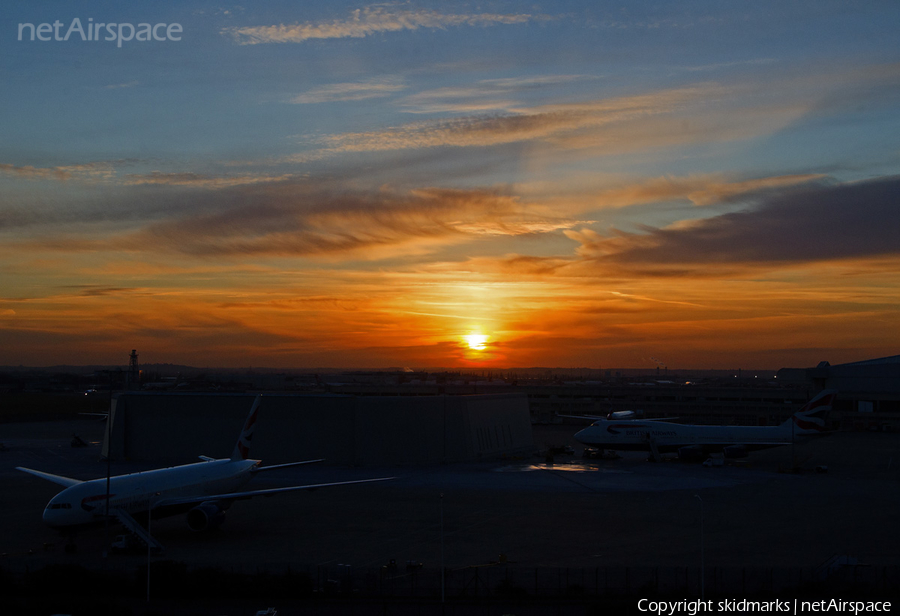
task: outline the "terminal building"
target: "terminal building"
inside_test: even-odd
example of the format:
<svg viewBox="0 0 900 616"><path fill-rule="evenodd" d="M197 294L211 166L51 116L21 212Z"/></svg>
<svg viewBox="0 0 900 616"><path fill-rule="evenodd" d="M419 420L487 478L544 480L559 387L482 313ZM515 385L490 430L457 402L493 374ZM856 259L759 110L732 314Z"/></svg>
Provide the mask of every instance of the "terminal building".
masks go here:
<svg viewBox="0 0 900 616"><path fill-rule="evenodd" d="M795 385L788 388L751 379L718 379L713 382L658 381L647 378L635 380L611 379L607 381L582 381L539 383L520 381L516 384L498 381L462 385L418 383L396 385L382 384L343 384L330 386L330 391L361 396L391 396L418 397L444 395L487 394L491 392L517 392L527 397L531 423L536 424L575 422L577 416L604 416L613 411L634 411L638 417L655 418L677 418L686 423L738 425L778 425L818 392L813 386Z"/></svg>
<svg viewBox="0 0 900 616"><path fill-rule="evenodd" d="M839 393L829 420L833 427L848 430L877 429L900 429L900 355L884 358L832 366L825 361L813 368L783 368L776 373L758 374L736 372L728 377L721 375L711 379L687 379L669 375L659 379L652 376L575 381L539 382L523 380L513 383L501 380L466 383L443 383L424 380L399 384L377 383L341 383L328 385L329 391L362 396L415 396L485 394L493 392L517 392L527 395L531 423L541 424L569 421L568 416L604 416L615 411L634 411L640 418L679 418L681 422L717 425L779 425L822 389L835 389Z"/></svg>
<svg viewBox="0 0 900 616"><path fill-rule="evenodd" d="M533 419L538 422L552 421L561 415L605 415L613 411L631 410L646 418L677 417L685 423L741 425L778 425L821 390L836 390L838 395L828 420L832 427L844 430L900 430L900 355L833 366L824 361L814 368L782 368L772 380L734 377L735 382L699 383L664 381L620 383L569 384L554 386L526 387Z"/></svg>
<svg viewBox="0 0 900 616"><path fill-rule="evenodd" d="M814 368L778 370L778 380L788 385L795 385L817 390L834 389L838 391L838 399L835 405L835 419L839 421L842 429L853 430L869 429L900 430L900 355L832 366L825 360Z"/></svg>
<svg viewBox="0 0 900 616"><path fill-rule="evenodd" d="M531 453L534 447L526 395L518 393L491 395L410 397L370 397L341 395L266 394L261 401L250 457L272 464L324 457L329 464L369 466L453 463ZM161 463L195 462L199 454L218 458L229 457L255 398L255 394L126 392L113 399L110 430L103 451L114 459Z"/></svg>

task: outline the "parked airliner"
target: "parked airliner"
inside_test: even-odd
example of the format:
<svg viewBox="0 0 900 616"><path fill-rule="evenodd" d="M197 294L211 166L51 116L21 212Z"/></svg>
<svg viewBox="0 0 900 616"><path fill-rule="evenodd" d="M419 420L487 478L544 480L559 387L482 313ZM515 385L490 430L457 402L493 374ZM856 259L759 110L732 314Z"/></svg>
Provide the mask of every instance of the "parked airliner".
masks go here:
<svg viewBox="0 0 900 616"><path fill-rule="evenodd" d="M132 516L158 518L187 512L187 522L191 529L201 531L217 527L224 519L224 511L236 500L296 491L388 480L394 477L293 486L256 490L240 490L259 472L323 461L311 460L260 467L261 461L249 459L250 446L262 398L257 395L230 458L218 459L201 456L202 462L111 477L107 488L107 478L84 481L21 467L16 469L56 483L65 488L50 500L43 513L43 521L51 527L68 530L98 522L107 517L116 518L138 535L144 535Z"/></svg>
<svg viewBox="0 0 900 616"><path fill-rule="evenodd" d="M688 458L711 452L722 452L727 457L745 457L748 451L793 443L794 437L820 434L826 431L825 416L831 410L836 391L826 390L817 395L791 417L779 426L721 426L678 424L665 421L654 421L601 419L575 434L574 438L581 443L600 449L617 450L636 450L651 451L656 458L658 453L678 452L680 457Z"/></svg>

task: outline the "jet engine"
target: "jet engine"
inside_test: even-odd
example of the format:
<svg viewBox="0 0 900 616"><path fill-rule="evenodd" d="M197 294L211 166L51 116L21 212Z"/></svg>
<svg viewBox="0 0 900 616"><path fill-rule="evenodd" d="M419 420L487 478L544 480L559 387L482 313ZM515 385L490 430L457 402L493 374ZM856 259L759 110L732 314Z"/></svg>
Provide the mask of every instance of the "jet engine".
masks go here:
<svg viewBox="0 0 900 616"><path fill-rule="evenodd" d="M688 446L683 446L678 449L678 458L684 461L691 462L702 462L707 456L702 446L698 445L686 445Z"/></svg>
<svg viewBox="0 0 900 616"><path fill-rule="evenodd" d="M187 516L187 522L191 530L198 532L211 530L220 526L225 518L224 512L216 503L208 502L200 505L188 511Z"/></svg>

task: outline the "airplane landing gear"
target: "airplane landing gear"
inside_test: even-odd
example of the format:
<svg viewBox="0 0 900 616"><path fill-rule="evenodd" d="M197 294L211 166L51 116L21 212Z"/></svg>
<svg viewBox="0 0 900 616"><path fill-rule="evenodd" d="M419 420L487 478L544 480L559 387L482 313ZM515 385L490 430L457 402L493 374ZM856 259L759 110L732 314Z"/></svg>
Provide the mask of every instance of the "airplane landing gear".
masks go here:
<svg viewBox="0 0 900 616"><path fill-rule="evenodd" d="M75 537L76 533L73 531L64 531L61 533L66 540L67 541L64 548L65 553L69 554L73 554L77 552L77 545L75 542Z"/></svg>

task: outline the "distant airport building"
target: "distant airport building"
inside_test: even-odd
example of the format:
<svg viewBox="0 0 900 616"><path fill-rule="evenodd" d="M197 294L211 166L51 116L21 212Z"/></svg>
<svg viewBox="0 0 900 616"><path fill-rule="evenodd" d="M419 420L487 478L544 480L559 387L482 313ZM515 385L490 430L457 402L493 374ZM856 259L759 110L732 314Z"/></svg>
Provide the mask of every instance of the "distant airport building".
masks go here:
<svg viewBox="0 0 900 616"><path fill-rule="evenodd" d="M655 380L651 377L586 381L548 382L519 381L515 383L500 380L462 383L407 382L402 384L345 382L328 384L329 390L336 393L364 396L418 396L485 394L504 392L526 394L532 423L561 423L565 415L587 415L604 416L613 411L634 411L642 417L679 417L698 423L750 425L771 425L783 422L798 407L810 399L814 392L797 387L785 389L757 378L736 378L718 379L712 383L691 383Z"/></svg>
<svg viewBox="0 0 900 616"><path fill-rule="evenodd" d="M814 368L796 369L780 369L777 376L779 382L789 385L805 386L816 390L835 389L839 392L835 410L842 429L878 429L895 430L900 429L900 355L832 366L825 360Z"/></svg>
<svg viewBox="0 0 900 616"><path fill-rule="evenodd" d="M263 396L250 456L270 464L325 457L328 463L366 466L463 462L532 452L534 447L527 398L524 394L408 397L366 397L343 395L272 394ZM126 392L113 401L111 434L103 449L115 459L167 463L195 461L198 455L228 458L256 395L250 394Z"/></svg>
<svg viewBox="0 0 900 616"><path fill-rule="evenodd" d="M719 425L767 426L781 423L814 395L813 391L799 388L790 389L742 384L715 384L634 382L628 383L546 385L529 387L529 403L535 423L571 422L570 416L597 416L604 417L613 412L631 411L639 418L678 418L680 422Z"/></svg>
<svg viewBox="0 0 900 616"><path fill-rule="evenodd" d="M684 378L669 372L661 379L651 375L606 376L592 380L574 380L537 383L532 380L445 382L423 379L392 384L384 381L327 383L329 391L364 396L418 396L480 394L496 392L516 392L526 394L532 423L578 422L564 416L605 416L611 412L632 411L640 418L677 418L686 423L721 425L779 425L822 389L837 389L838 397L829 420L832 426L847 430L875 429L900 430L900 356L832 366L825 362L814 368L783 368L776 373L735 370L732 374Z"/></svg>

